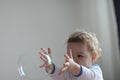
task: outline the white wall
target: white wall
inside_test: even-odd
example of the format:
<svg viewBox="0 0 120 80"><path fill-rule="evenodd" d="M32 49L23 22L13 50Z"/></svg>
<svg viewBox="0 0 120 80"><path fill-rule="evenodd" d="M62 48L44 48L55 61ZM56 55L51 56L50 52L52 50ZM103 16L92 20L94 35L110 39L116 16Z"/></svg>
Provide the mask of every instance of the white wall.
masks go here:
<svg viewBox="0 0 120 80"><path fill-rule="evenodd" d="M98 17L100 24L99 26L100 34L101 41L103 45L103 53L104 51L102 60L104 75L106 79L114 80L118 80L120 79L119 75L120 71L119 66L120 68L120 62L119 64L120 59L120 55L118 54L120 54L118 48L118 40L117 31L116 22L114 10L113 4L112 0L108 0L106 1L104 0L100 0L102 1L98 1L98 7L99 19ZM108 78L108 72L110 76Z"/></svg>
<svg viewBox="0 0 120 80"><path fill-rule="evenodd" d="M0 79L5 80L17 80L18 76L17 69L17 61L19 57L21 54L30 52L34 50L37 50L42 47L46 47L44 48L50 47L52 48L53 56L56 64L60 63L61 64L64 60L63 54L67 51L65 51L66 45L65 47L64 43L69 34L77 28L86 29L84 30L95 32L100 40L102 44L103 50L103 57L101 61L100 60L101 67L102 67L105 80L118 80L119 76L115 74L119 74L118 68L119 70L118 44L116 28L112 3L112 0L107 1L110 3L108 3L103 0L95 1L97 0L58 0L39 0L41 1L33 0L29 0L21 1L23 0L15 1L10 1L2 0L4 1L0 1L0 55L1 53L0 60ZM57 60L59 59L57 58L61 59L63 56L63 60ZM116 65L118 66L113 66Z"/></svg>

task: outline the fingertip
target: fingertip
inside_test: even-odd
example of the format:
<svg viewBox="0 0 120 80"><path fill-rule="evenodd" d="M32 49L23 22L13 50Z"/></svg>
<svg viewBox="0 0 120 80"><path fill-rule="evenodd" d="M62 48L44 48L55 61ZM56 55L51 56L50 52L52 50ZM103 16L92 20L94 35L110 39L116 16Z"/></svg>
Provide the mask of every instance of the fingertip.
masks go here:
<svg viewBox="0 0 120 80"><path fill-rule="evenodd" d="M40 48L41 53L43 50L43 48Z"/></svg>
<svg viewBox="0 0 120 80"><path fill-rule="evenodd" d="M67 54L64 54L64 58L66 55Z"/></svg>
<svg viewBox="0 0 120 80"><path fill-rule="evenodd" d="M51 50L52 49L48 48L48 53L51 54Z"/></svg>
<svg viewBox="0 0 120 80"><path fill-rule="evenodd" d="M49 47L48 49L50 49Z"/></svg>
<svg viewBox="0 0 120 80"><path fill-rule="evenodd" d="M42 47L41 50L45 51L44 47L43 49Z"/></svg>
<svg viewBox="0 0 120 80"><path fill-rule="evenodd" d="M42 50L44 48L39 48Z"/></svg>
<svg viewBox="0 0 120 80"><path fill-rule="evenodd" d="M40 59L42 57L40 54Z"/></svg>
<svg viewBox="0 0 120 80"><path fill-rule="evenodd" d="M68 54L64 54L64 56L66 59L70 59L69 58Z"/></svg>

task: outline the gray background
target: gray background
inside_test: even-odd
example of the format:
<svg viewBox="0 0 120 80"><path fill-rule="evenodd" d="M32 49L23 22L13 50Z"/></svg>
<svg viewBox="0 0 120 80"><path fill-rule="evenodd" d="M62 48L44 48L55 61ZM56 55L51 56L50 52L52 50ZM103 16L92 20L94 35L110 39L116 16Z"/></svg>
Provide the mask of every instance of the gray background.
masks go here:
<svg viewBox="0 0 120 80"><path fill-rule="evenodd" d="M66 39L70 34L70 33L79 28L80 29L93 32L97 35L102 45L103 51L103 55L99 63L100 64L102 69L103 69L104 79L107 80L119 80L120 78L119 76L120 72L120 62L119 64L120 58L119 59L118 41L116 23L114 13L113 3L112 0L0 0L0 79L3 80L19 80L19 76L17 70L18 65L17 64L18 59L21 54L30 52L34 50L36 50L42 47L46 48L51 47L54 55L53 55L56 65L57 63L61 64L64 60L63 54L66 52L66 47L64 44Z"/></svg>

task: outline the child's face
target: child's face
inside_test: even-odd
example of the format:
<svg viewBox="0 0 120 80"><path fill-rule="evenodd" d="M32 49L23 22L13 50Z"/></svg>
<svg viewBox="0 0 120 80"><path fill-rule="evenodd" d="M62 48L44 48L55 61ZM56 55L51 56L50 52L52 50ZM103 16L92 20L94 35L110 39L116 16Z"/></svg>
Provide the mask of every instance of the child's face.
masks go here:
<svg viewBox="0 0 120 80"><path fill-rule="evenodd" d="M93 62L92 57L92 55L90 53L88 49L87 44L77 43L68 43L67 48L67 49L71 49L72 51L72 55L75 62L84 66L89 67L92 65L92 60Z"/></svg>

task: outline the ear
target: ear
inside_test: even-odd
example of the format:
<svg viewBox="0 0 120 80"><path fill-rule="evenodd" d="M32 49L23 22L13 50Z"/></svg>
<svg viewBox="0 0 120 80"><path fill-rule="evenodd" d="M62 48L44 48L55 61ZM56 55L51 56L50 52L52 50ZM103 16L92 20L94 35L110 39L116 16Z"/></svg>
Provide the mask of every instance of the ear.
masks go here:
<svg viewBox="0 0 120 80"><path fill-rule="evenodd" d="M92 53L92 62L95 62L97 58L97 54L95 53L96 52Z"/></svg>

